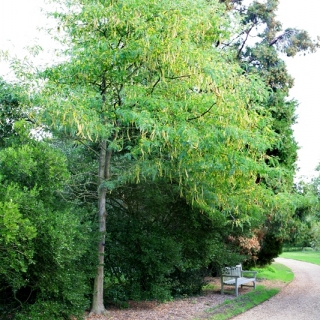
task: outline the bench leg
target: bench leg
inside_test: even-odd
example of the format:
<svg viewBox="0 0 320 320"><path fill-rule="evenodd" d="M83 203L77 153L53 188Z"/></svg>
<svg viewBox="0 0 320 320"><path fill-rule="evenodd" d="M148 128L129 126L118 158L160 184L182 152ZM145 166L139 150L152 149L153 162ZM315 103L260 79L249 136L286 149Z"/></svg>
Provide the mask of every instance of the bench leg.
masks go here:
<svg viewBox="0 0 320 320"><path fill-rule="evenodd" d="M236 297L238 297L238 280L236 277L235 282L235 289Z"/></svg>

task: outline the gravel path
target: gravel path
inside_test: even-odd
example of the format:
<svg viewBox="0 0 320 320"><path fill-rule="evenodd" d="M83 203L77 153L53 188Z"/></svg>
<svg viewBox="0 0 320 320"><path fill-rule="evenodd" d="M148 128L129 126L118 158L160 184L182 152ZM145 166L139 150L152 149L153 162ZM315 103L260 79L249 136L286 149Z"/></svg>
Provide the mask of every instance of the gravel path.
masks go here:
<svg viewBox="0 0 320 320"><path fill-rule="evenodd" d="M233 320L262 320L266 319L270 320L274 319L279 320L320 320L320 283L319 279L320 273L320 266L309 263L289 259L277 258L276 261L289 267L294 272L294 280L288 285L281 290L278 294L267 301L238 316L234 317Z"/></svg>

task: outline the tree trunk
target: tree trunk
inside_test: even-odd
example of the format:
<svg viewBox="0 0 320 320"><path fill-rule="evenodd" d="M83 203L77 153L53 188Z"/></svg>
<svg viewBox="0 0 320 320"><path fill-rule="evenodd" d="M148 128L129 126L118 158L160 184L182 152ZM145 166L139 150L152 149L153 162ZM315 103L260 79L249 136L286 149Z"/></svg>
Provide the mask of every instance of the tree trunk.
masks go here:
<svg viewBox="0 0 320 320"><path fill-rule="evenodd" d="M94 288L92 305L91 314L104 314L106 311L103 300L104 269L104 259L105 243L106 221L106 196L107 188L103 184L109 177L110 166L111 150L107 148L107 143L104 139L101 143L99 160L98 183L98 198L99 220L99 231L101 235L100 241L98 245L98 265L97 272L94 283Z"/></svg>

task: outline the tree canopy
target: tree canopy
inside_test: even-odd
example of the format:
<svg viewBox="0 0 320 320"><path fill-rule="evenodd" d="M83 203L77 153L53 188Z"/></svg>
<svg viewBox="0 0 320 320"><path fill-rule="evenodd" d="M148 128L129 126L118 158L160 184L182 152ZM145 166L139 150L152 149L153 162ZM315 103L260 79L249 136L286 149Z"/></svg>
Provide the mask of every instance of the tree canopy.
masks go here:
<svg viewBox="0 0 320 320"><path fill-rule="evenodd" d="M66 35L64 40L69 46L65 52L67 62L45 71L41 74L46 84L35 103L44 106L43 119L51 126L83 141L93 141L98 143L100 232L105 233L106 193L129 182L138 182L161 177L178 186L181 196L209 214L223 215L234 220L236 224L256 219L265 197L264 186L255 183L257 172L269 170L264 161L265 152L275 138L271 125L271 115L261 107L268 96L267 88L259 78L252 74L243 75L242 69L236 61L232 62L232 52L222 50L212 45L230 33L228 26L232 21L217 2L198 1L185 1L172 2L168 1L134 1L128 2L82 1L63 4L68 6L66 11L53 14L59 21L59 27ZM100 302L94 302L93 311L99 313L105 311L102 302L102 288L96 287ZM103 260L100 261L96 283L102 286ZM122 168L110 171L110 163L121 163ZM103 252L104 235L99 245L100 259ZM243 198L243 194L250 194L249 200Z"/></svg>

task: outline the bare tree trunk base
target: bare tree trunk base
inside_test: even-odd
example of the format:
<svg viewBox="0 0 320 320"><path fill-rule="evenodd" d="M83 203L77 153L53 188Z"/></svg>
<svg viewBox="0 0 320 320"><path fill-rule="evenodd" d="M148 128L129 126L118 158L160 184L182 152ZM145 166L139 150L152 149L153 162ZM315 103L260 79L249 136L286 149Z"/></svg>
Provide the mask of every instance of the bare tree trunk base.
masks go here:
<svg viewBox="0 0 320 320"><path fill-rule="evenodd" d="M108 313L109 312L105 309L102 310L101 308L101 310L99 309L95 310L91 310L89 314L89 316L100 315L104 315L105 317Z"/></svg>

